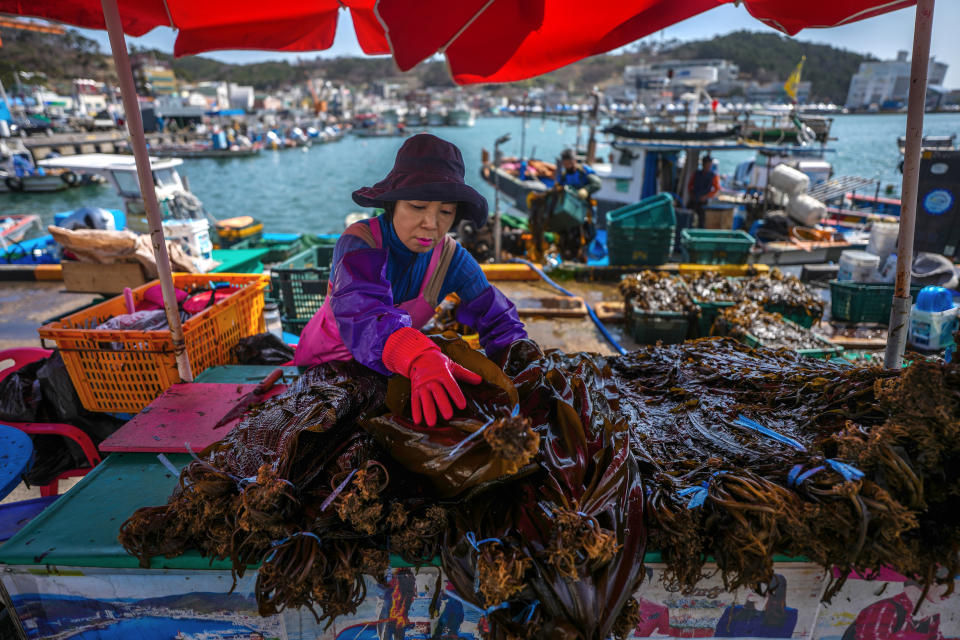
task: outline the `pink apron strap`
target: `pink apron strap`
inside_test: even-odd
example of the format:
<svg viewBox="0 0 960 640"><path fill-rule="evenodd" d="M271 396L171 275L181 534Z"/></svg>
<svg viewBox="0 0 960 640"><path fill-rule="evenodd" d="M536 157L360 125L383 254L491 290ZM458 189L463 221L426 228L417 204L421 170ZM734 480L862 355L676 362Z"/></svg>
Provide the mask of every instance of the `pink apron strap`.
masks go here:
<svg viewBox="0 0 960 640"><path fill-rule="evenodd" d="M362 220L349 226L344 232L345 235L351 235L360 238L372 248L381 248L381 244L379 241L379 236L374 234L371 227Z"/></svg>

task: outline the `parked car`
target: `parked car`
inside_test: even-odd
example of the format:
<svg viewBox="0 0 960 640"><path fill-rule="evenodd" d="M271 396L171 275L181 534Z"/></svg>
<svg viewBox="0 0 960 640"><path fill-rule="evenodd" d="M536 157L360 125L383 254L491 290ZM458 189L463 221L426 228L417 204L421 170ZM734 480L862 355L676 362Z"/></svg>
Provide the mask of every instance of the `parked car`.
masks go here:
<svg viewBox="0 0 960 640"><path fill-rule="evenodd" d="M34 135L41 134L52 135L54 131L54 126L50 121L43 119L29 116L25 118L14 118L10 123L11 135Z"/></svg>

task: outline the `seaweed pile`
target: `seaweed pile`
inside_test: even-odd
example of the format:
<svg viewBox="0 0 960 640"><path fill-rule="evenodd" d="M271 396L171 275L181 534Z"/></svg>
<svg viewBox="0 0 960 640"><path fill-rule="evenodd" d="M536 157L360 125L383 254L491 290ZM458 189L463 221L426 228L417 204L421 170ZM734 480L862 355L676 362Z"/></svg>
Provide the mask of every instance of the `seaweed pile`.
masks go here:
<svg viewBox="0 0 960 640"><path fill-rule="evenodd" d="M824 349L825 343L810 331L794 324L787 324L780 313L767 312L756 302L745 302L740 304L723 309L714 324L713 330L715 334L728 336L744 340L751 336L759 341L762 346L773 349L787 349L791 350Z"/></svg>
<svg viewBox="0 0 960 640"><path fill-rule="evenodd" d="M663 311L681 313L695 316L700 312L684 284L682 278L670 275L666 273L646 270L639 273L626 275L622 278L619 287L628 311L635 306L639 309L658 312Z"/></svg>
<svg viewBox="0 0 960 640"><path fill-rule="evenodd" d="M797 277L785 274L774 267L768 275L751 274L747 276L733 278L724 276L718 272L708 271L685 275L684 279L694 298L701 302L753 301L768 309L807 317L810 321L805 326L817 323L822 317L824 309L824 302L809 291Z"/></svg>
<svg viewBox="0 0 960 640"><path fill-rule="evenodd" d="M726 302L738 300L741 287L738 281L713 271L702 271L692 274L684 274L684 279L691 293L695 300L705 302Z"/></svg>
<svg viewBox="0 0 960 640"><path fill-rule="evenodd" d="M483 377L485 383L464 389L469 406L435 429L422 428L409 421L409 383L398 377L389 381L354 363L323 364L243 420L224 441L206 450L184 470L168 505L140 509L122 526L121 543L142 560L195 548L209 556L231 559L238 574L261 561L256 592L261 614L307 605L324 621L354 610L365 595L363 573L382 580L390 552L420 564L437 555L460 596L487 611L491 638L623 638L634 628L639 607L632 597L641 580L645 548L659 549L678 588L691 590L704 573L707 555L714 557L728 588L768 583L774 554L802 555L826 567L869 572L886 565L927 582L951 582L960 567L960 367L921 361L902 372L801 358L790 352L751 348L729 339L705 339L613 357L540 350L532 341L515 342L499 367L453 337L436 339L446 354ZM828 588L828 597L842 586L843 572Z"/></svg>
<svg viewBox="0 0 960 640"><path fill-rule="evenodd" d="M785 274L776 268L772 268L769 275L744 278L740 280L741 285L740 298L756 302L767 308L784 309L789 309L791 313L800 312L812 319L813 324L817 323L822 317L824 309L824 303L820 298L810 292L807 288L796 276Z"/></svg>

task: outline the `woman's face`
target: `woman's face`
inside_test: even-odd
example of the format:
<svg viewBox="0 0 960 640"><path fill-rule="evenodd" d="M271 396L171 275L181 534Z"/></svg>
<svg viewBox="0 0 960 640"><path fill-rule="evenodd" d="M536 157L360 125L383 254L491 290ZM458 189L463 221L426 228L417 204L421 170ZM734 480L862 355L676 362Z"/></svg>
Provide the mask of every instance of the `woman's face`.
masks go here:
<svg viewBox="0 0 960 640"><path fill-rule="evenodd" d="M393 213L393 225L398 237L405 247L416 253L423 253L431 251L451 228L456 217L458 203L450 202L407 200L398 200Z"/></svg>

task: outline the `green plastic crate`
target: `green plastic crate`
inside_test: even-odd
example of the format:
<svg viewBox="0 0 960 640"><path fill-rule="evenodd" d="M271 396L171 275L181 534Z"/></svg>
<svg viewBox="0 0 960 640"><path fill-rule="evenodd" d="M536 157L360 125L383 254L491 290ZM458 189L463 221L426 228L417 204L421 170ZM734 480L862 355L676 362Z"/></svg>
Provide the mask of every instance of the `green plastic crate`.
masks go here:
<svg viewBox="0 0 960 640"><path fill-rule="evenodd" d="M673 203L673 197L665 193L661 193L633 204L624 206L607 213L607 223L608 229L625 227L653 228L676 227L676 215Z"/></svg>
<svg viewBox="0 0 960 640"><path fill-rule="evenodd" d="M264 254L262 260L266 263L278 263L286 260L296 255L304 250L300 238L290 241L265 238L255 238L244 240L231 246L231 249L268 249L267 253Z"/></svg>
<svg viewBox="0 0 960 640"><path fill-rule="evenodd" d="M818 335L814 334L815 339L824 345L818 349L800 349L795 351L802 356L815 358L830 359L841 355L844 350L842 346L836 345ZM750 347L765 346L759 339L751 334L746 333L742 341ZM796 324L784 318L783 322L790 325L797 326Z"/></svg>
<svg viewBox="0 0 960 640"><path fill-rule="evenodd" d="M310 318L304 319L293 319L281 318L281 322L283 330L294 335L300 336L305 326L309 322Z"/></svg>
<svg viewBox="0 0 960 640"><path fill-rule="evenodd" d="M326 295L330 274L330 261L332 257L332 247L317 246L300 253L272 269L271 274L271 296L278 302L281 317L289 321L297 320L308 321L319 309Z"/></svg>
<svg viewBox="0 0 960 640"><path fill-rule="evenodd" d="M657 311L648 311L640 308L632 301L627 320L630 333L634 340L640 344L654 344L659 341L665 344L673 344L682 342L687 338L690 327L690 316L679 312Z"/></svg>
<svg viewBox="0 0 960 640"><path fill-rule="evenodd" d="M724 309L734 305L734 301L703 301L695 299L693 300L700 308L700 315L698 319L697 329L699 337L706 337L711 335L711 329L715 320Z"/></svg>
<svg viewBox="0 0 960 640"><path fill-rule="evenodd" d="M566 187L561 191L551 192L548 196L551 200L553 205L545 221L544 227L546 231L561 232L579 227L585 221L588 209L584 201L580 200L573 191Z"/></svg>
<svg viewBox="0 0 960 640"><path fill-rule="evenodd" d="M619 230L613 238L608 230L607 246L610 266L627 266L660 265L668 262L673 251L674 228L670 227L663 229L640 229L625 231Z"/></svg>
<svg viewBox="0 0 960 640"><path fill-rule="evenodd" d="M619 208L607 214L607 245L610 265L623 266L659 265L668 262L674 247L676 220L672 196L665 194L659 194L634 204Z"/></svg>
<svg viewBox="0 0 960 640"><path fill-rule="evenodd" d="M779 313L786 319L798 325L808 329L812 327L816 318L808 313L805 307L790 306L783 304L771 304L764 305L764 309L769 312Z"/></svg>
<svg viewBox="0 0 960 640"><path fill-rule="evenodd" d="M681 233L681 242L689 257L690 262L698 264L745 264L755 243L755 239L747 233L741 230L699 229L684 229Z"/></svg>
<svg viewBox="0 0 960 640"><path fill-rule="evenodd" d="M831 317L835 320L854 323L877 323L885 325L889 323L893 295L895 288L893 284L879 283L863 283L833 280L829 283L831 295ZM923 286L917 285L911 285L911 295L915 297Z"/></svg>

